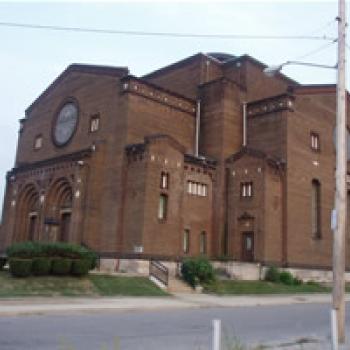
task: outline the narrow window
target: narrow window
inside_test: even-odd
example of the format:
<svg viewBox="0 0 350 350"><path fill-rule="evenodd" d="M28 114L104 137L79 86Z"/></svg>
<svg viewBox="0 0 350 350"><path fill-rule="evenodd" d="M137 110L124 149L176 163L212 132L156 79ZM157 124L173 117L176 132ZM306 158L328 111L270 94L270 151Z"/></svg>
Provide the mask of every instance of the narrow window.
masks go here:
<svg viewBox="0 0 350 350"><path fill-rule="evenodd" d="M38 135L38 137L37 135L34 141L34 149L37 150L41 148L42 148L42 144L43 140L42 135Z"/></svg>
<svg viewBox="0 0 350 350"><path fill-rule="evenodd" d="M208 187L205 183L203 186L203 196L207 196L208 190L207 192L207 187Z"/></svg>
<svg viewBox="0 0 350 350"><path fill-rule="evenodd" d="M317 239L321 239L321 210L320 206L321 202L321 186L319 181L317 180L313 180L312 183L311 205L311 209L312 229L312 236Z"/></svg>
<svg viewBox="0 0 350 350"><path fill-rule="evenodd" d="M202 231L200 235L200 243L199 248L200 254L206 254L207 252L207 235L205 231Z"/></svg>
<svg viewBox="0 0 350 350"><path fill-rule="evenodd" d="M187 183L187 191L190 195L192 192L192 183L193 182L189 181Z"/></svg>
<svg viewBox="0 0 350 350"><path fill-rule="evenodd" d="M189 229L185 229L184 231L183 242L183 251L185 254L189 253L190 239L190 231Z"/></svg>
<svg viewBox="0 0 350 350"><path fill-rule="evenodd" d="M251 182L245 182L241 183L241 197L245 198L254 196L253 195L253 183Z"/></svg>
<svg viewBox="0 0 350 350"><path fill-rule="evenodd" d="M320 141L319 134L315 133L316 132L311 132L310 136L311 144L311 149L315 151L319 151L320 149Z"/></svg>
<svg viewBox="0 0 350 350"><path fill-rule="evenodd" d="M159 198L158 218L160 220L165 220L167 216L168 197L168 196L164 194L161 194Z"/></svg>
<svg viewBox="0 0 350 350"><path fill-rule="evenodd" d="M169 181L169 174L164 172L162 172L161 175L160 188L163 189L168 189Z"/></svg>
<svg viewBox="0 0 350 350"><path fill-rule="evenodd" d="M91 117L90 122L90 132L95 132L99 130L100 119L99 115L95 115Z"/></svg>

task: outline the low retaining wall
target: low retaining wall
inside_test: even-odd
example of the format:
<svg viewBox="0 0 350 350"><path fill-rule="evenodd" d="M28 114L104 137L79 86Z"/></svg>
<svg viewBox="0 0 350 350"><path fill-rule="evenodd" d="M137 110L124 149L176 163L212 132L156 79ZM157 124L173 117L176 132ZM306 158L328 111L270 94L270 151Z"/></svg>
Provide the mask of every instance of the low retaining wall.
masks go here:
<svg viewBox="0 0 350 350"><path fill-rule="evenodd" d="M99 271L101 272L112 273L117 272L121 273L134 274L142 276L149 276L149 266L150 262L149 260L131 259L108 259L102 258L104 259L100 259ZM180 264L176 262L166 261L160 261L163 265L167 267L169 271L169 276L174 277L179 274L179 268Z"/></svg>
<svg viewBox="0 0 350 350"><path fill-rule="evenodd" d="M248 263L233 261L212 261L214 268L219 274L224 275L229 279L238 280L259 280L263 279L268 268L258 263ZM132 274L143 276L149 276L149 260L133 259L101 259L99 269L100 272L113 273L117 272L121 273ZM332 282L332 271L328 270L297 268L281 268L279 269L291 272L294 276L306 282L309 281L328 283ZM168 261L159 261L168 268L170 277L174 277L180 274L181 263ZM345 278L346 282L350 282L350 272L345 272Z"/></svg>

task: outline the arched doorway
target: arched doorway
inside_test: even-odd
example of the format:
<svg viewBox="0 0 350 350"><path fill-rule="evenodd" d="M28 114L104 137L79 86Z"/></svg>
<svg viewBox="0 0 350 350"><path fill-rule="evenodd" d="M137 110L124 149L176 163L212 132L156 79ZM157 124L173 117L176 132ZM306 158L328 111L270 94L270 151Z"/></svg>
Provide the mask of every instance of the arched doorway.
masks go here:
<svg viewBox="0 0 350 350"><path fill-rule="evenodd" d="M15 241L39 240L39 207L40 209L39 200L39 194L34 184L28 184L20 191L17 202L16 218Z"/></svg>
<svg viewBox="0 0 350 350"><path fill-rule="evenodd" d="M72 207L73 193L71 185L69 181L65 178L60 178L52 184L49 190L47 198L47 225L46 230L48 233L48 240L53 241L59 241L68 242L70 239L71 231L70 233L72 211Z"/></svg>

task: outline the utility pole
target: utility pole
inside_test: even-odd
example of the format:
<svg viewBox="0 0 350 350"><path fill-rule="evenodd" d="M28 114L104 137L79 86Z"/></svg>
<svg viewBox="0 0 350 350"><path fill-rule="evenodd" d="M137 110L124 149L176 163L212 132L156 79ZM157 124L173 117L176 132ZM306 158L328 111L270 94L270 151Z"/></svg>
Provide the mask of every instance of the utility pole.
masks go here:
<svg viewBox="0 0 350 350"><path fill-rule="evenodd" d="M337 88L336 95L337 99L336 106L336 171L335 212L336 220L334 229L333 246L333 309L336 314L338 342L345 343L345 283L344 279L345 269L345 240L346 224L347 206L346 202L347 198L346 184L347 162L347 140L346 101L345 78L345 64L346 60L345 55L346 24L345 9L345 0L338 0L338 41L337 45L338 49L337 82Z"/></svg>

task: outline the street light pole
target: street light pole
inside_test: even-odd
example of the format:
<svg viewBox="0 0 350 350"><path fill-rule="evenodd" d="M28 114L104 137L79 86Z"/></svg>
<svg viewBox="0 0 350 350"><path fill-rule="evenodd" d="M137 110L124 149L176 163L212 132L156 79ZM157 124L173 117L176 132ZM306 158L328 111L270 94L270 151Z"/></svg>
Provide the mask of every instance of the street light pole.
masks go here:
<svg viewBox="0 0 350 350"><path fill-rule="evenodd" d="M338 37L337 84L336 121L336 170L335 213L336 219L334 231L333 244L333 310L335 310L337 323L338 335L338 343L345 343L345 283L344 279L345 269L345 234L346 230L347 198L346 184L347 162L347 150L346 133L347 135L346 106L345 73L345 49L346 29L345 6L345 0L338 0Z"/></svg>

